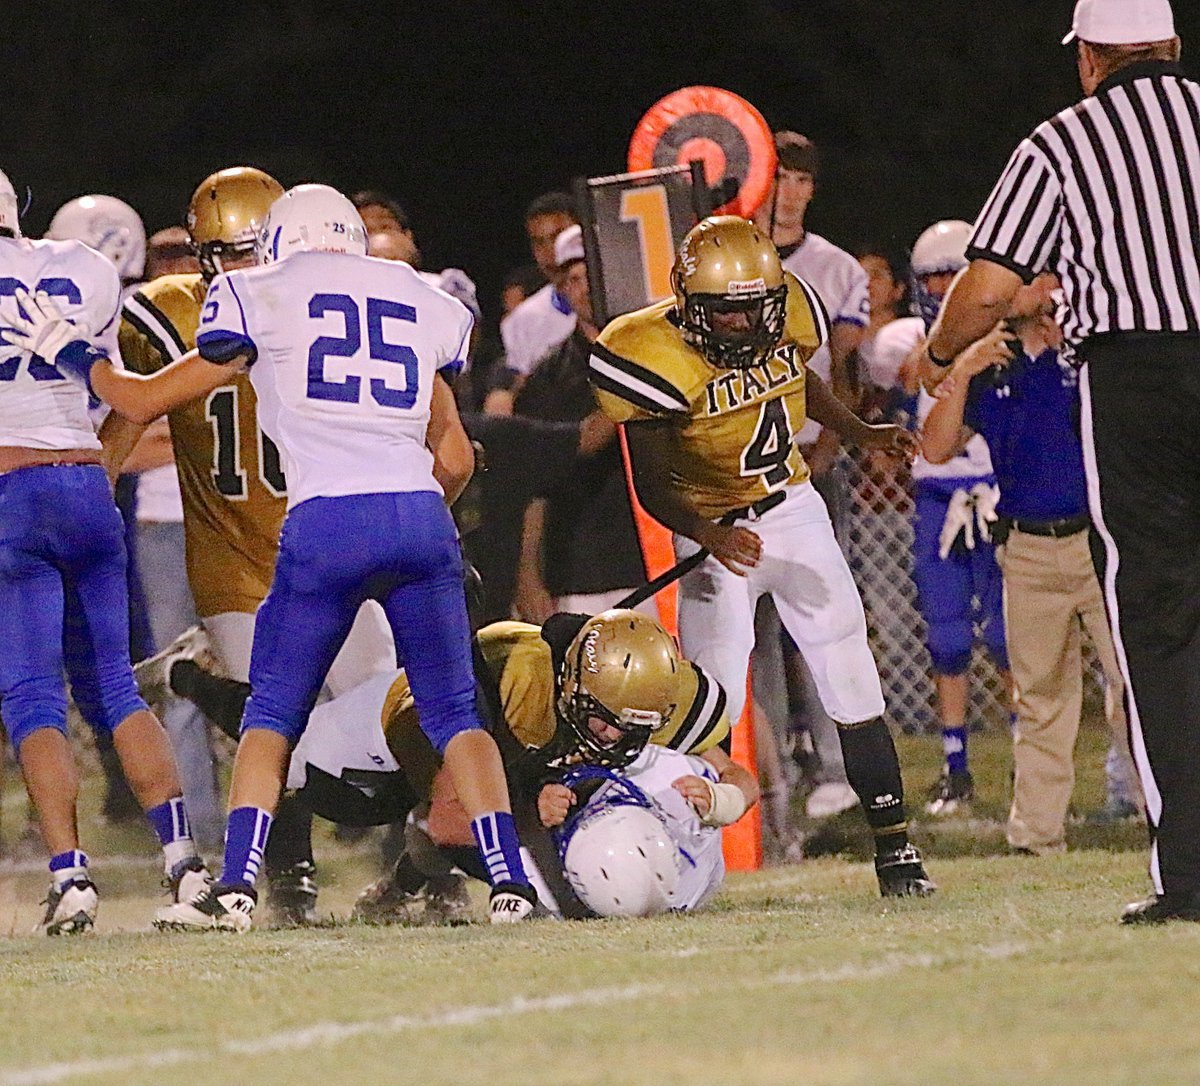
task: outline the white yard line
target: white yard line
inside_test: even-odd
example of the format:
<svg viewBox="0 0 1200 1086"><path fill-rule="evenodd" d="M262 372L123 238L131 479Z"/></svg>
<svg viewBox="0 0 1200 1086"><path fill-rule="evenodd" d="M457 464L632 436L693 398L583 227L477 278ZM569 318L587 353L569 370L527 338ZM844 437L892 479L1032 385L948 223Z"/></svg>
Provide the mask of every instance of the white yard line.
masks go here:
<svg viewBox="0 0 1200 1086"><path fill-rule="evenodd" d="M531 998L520 997L498 1004L469 1005L426 1015L400 1015L354 1022L321 1022L302 1028L277 1032L243 1040L225 1041L210 1049L176 1048L138 1054L61 1062L0 1072L0 1086L43 1086L87 1076L130 1073L191 1063L198 1064L229 1056L253 1057L280 1051L292 1052L335 1045L363 1036L383 1036L417 1030L476 1025L481 1022L539 1013L552 1013L587 1006L609 1006L650 997L664 998L677 993L677 989L656 985L634 985ZM891 954L877 961L809 971L781 971L735 985L744 990L800 985L835 984L865 981L913 969L928 970L1007 959L1026 953L1029 947L1016 942L977 947L973 952L950 956Z"/></svg>

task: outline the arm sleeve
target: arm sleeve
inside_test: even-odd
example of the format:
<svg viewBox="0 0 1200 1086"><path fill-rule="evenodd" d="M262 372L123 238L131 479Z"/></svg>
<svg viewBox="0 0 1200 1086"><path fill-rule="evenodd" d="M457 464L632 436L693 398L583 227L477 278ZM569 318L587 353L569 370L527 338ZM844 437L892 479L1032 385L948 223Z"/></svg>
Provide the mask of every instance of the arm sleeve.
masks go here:
<svg viewBox="0 0 1200 1086"><path fill-rule="evenodd" d="M173 323L156 302L140 289L126 299L121 314L120 342L123 359L130 370L142 374L151 374L183 356L188 350Z"/></svg>
<svg viewBox="0 0 1200 1086"><path fill-rule="evenodd" d="M235 282L235 274L218 275L210 285L201 313L196 340L200 355L207 361L218 364L226 364L239 355L249 354L251 365L257 357L257 348L250 334L244 307Z"/></svg>
<svg viewBox="0 0 1200 1086"><path fill-rule="evenodd" d="M87 292L85 306L86 320L90 333L89 338L92 346L103 353L118 367L121 363L118 339L121 287L120 280L115 268L104 258L81 247L79 248L93 258L94 268L94 280Z"/></svg>
<svg viewBox="0 0 1200 1086"><path fill-rule="evenodd" d="M785 338L800 347L808 349L808 357L829 340L830 320L825 306L815 289L791 273L786 271L785 278L788 284L788 291Z"/></svg>
<svg viewBox="0 0 1200 1086"><path fill-rule="evenodd" d="M729 734L730 725L726 712L726 695L722 686L697 665L689 663L696 680L696 690L692 704L681 722L669 735L664 737L662 745L685 754L700 754L716 746Z"/></svg>
<svg viewBox="0 0 1200 1086"><path fill-rule="evenodd" d="M666 378L629 358L621 350L620 336L606 342L603 334L593 345L589 363L589 377L599 406L613 422L620 423L686 416L691 406L687 395Z"/></svg>
<svg viewBox="0 0 1200 1086"><path fill-rule="evenodd" d="M833 323L848 323L865 328L869 324L870 312L867 274L858 262L852 258L845 265L846 271L843 296L836 312L831 315Z"/></svg>
<svg viewBox="0 0 1200 1086"><path fill-rule="evenodd" d="M1027 139L1017 149L979 216L967 252L967 258L988 260L1008 268L1029 282L1045 269L1056 249L1063 222L1062 189L1060 180L1049 158L1033 139Z"/></svg>
<svg viewBox="0 0 1200 1086"><path fill-rule="evenodd" d="M475 318L464 304L455 299L458 319L452 333L445 358L439 367L439 372L449 380L459 373L467 362L470 346L471 335Z"/></svg>

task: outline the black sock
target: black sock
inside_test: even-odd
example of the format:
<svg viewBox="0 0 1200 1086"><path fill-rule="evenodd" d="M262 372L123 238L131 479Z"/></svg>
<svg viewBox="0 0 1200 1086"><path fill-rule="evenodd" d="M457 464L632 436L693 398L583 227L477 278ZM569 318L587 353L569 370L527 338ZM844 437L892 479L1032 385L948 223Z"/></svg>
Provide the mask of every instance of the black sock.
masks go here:
<svg viewBox="0 0 1200 1086"><path fill-rule="evenodd" d="M891 735L882 717L858 724L839 724L838 728L848 780L860 800L875 838L875 850L878 855L904 846L908 841L900 766Z"/></svg>
<svg viewBox="0 0 1200 1086"><path fill-rule="evenodd" d="M312 813L292 795L285 793L281 798L273 821L266 849L266 868L269 877L291 871L301 864L313 865L313 857L311 837L312 825Z"/></svg>
<svg viewBox="0 0 1200 1086"><path fill-rule="evenodd" d="M488 873L481 859L477 848L465 846L449 846L443 850L456 866L469 876L480 881L489 882Z"/></svg>
<svg viewBox="0 0 1200 1086"><path fill-rule="evenodd" d="M190 660L180 660L173 664L169 674L169 686L174 693L193 702L201 711L226 734L232 738L238 739L244 707L251 689L249 684L212 675Z"/></svg>
<svg viewBox="0 0 1200 1086"><path fill-rule="evenodd" d="M405 893L414 894L421 890L428 881L428 876L417 867L406 850L401 855L397 861L394 868L391 882L393 887Z"/></svg>

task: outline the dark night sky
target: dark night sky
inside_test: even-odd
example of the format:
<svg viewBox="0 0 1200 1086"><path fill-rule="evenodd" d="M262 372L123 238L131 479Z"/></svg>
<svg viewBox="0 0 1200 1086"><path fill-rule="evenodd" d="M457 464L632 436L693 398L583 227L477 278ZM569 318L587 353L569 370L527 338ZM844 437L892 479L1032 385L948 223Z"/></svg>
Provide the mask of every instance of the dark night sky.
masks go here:
<svg viewBox="0 0 1200 1086"><path fill-rule="evenodd" d="M462 265L479 280L489 310L502 272L526 257L520 215L529 199L578 175L623 170L628 139L641 114L661 95L691 82L720 85L751 99L774 125L801 130L821 143L826 165L810 224L843 244L876 237L903 248L929 221L946 216L973 218L1013 147L1036 122L1079 97L1072 51L1057 44L1070 23L1073 0L836 0L537 4L487 3L343 5L329 2L148 4L73 0L5 13L5 43L0 46L6 117L0 132L0 168L35 193L26 231L38 234L62 201L85 192L111 192L137 206L151 230L177 222L193 185L215 168L245 162L262 166L288 185L304 180L390 190L408 207L430 267ZM1200 4L1176 0L1177 23L1186 45L1200 40Z"/></svg>

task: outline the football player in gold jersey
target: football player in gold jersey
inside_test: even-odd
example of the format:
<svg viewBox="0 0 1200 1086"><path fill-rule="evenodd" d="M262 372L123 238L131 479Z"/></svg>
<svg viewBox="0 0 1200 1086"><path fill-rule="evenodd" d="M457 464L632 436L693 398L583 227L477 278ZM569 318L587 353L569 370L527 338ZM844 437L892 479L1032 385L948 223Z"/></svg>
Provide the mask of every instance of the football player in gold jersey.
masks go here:
<svg viewBox="0 0 1200 1086"><path fill-rule="evenodd" d="M759 797L753 775L730 759L722 746L729 732L725 691L699 667L682 658L674 642L653 619L634 611L612 610L593 617L560 613L541 627L509 620L488 625L476 635L475 670L486 721L500 748L517 817L554 828L583 797L557 781L567 767L582 763L622 768L633 762L648 743L704 759L718 780L688 774L673 784L707 825L725 825L737 820ZM331 821L359 826L398 821L420 802L430 805L426 820L433 843L450 850L451 861L478 867L468 820L440 766L440 760L421 729L404 671L378 675L315 710L312 722L292 754L287 783L302 804ZM209 676L195 661L174 663L170 676L172 687L198 704L227 731L236 732L248 686ZM430 877L431 856L424 857L425 871L406 855L391 874L364 893L355 912L365 919L413 919L417 893Z"/></svg>
<svg viewBox="0 0 1200 1086"><path fill-rule="evenodd" d="M868 426L846 409L806 364L828 335L829 320L815 291L783 269L774 246L755 225L732 215L706 219L685 236L672 272L675 297L616 319L601 333L589 365L599 405L614 422L625 424L636 489L644 508L675 533L678 558L705 548L710 556L680 582L679 625L682 649L729 690L731 720L741 716L757 598L768 593L811 670L825 710L838 724L848 775L875 835L878 882L884 896L929 893L934 889L907 834L898 759L884 720L882 690L868 643L864 609L824 507L794 440L808 416L857 446L911 457L916 439L897 426Z"/></svg>

